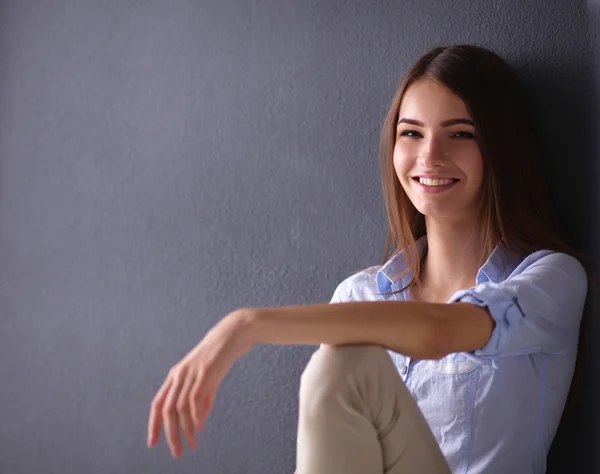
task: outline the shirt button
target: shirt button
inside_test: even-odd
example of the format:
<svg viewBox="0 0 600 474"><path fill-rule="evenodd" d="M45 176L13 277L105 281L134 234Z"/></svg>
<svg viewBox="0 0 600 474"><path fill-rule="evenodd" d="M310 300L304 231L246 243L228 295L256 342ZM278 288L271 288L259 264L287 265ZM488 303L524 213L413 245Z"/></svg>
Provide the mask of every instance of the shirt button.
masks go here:
<svg viewBox="0 0 600 474"><path fill-rule="evenodd" d="M403 366L401 370L401 374L404 375L406 375L407 371L407 366Z"/></svg>

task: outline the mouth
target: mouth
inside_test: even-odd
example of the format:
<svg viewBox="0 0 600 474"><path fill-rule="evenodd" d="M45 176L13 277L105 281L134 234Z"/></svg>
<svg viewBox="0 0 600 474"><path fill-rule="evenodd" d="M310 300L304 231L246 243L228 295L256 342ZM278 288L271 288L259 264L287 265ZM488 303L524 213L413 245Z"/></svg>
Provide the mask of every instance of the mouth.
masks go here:
<svg viewBox="0 0 600 474"><path fill-rule="evenodd" d="M453 188L460 180L456 178L427 178L416 176L411 178L422 191L432 194L432 193L437 194Z"/></svg>
<svg viewBox="0 0 600 474"><path fill-rule="evenodd" d="M433 187L434 186L444 186L458 182L460 180L456 178L448 178L444 177L436 178L429 178L423 177L415 176L411 178L416 182L422 185Z"/></svg>

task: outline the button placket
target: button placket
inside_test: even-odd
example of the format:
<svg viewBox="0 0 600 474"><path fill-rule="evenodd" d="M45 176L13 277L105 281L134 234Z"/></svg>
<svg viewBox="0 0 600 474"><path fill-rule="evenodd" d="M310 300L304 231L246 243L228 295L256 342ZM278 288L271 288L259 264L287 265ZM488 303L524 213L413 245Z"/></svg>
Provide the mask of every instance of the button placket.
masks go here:
<svg viewBox="0 0 600 474"><path fill-rule="evenodd" d="M406 356L403 362L404 362L403 366L400 369L400 374L403 380L407 381L406 380L409 369L409 368L411 361L410 357Z"/></svg>
<svg viewBox="0 0 600 474"><path fill-rule="evenodd" d="M411 358L407 356L404 356L404 364L400 368L399 372L401 377L403 381L406 381L411 361ZM404 285L407 283L403 280L407 278L406 275L402 280L398 281L394 281L391 286L391 290L394 292L398 291L400 287L399 285ZM400 301L408 301L409 299L407 295L405 290L402 294L395 293L396 299Z"/></svg>

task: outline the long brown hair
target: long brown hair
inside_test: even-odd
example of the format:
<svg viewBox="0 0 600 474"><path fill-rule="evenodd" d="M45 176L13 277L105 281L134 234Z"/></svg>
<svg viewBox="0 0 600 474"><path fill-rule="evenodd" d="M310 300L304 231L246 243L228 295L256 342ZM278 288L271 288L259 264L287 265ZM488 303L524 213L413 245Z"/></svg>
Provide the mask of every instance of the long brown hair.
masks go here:
<svg viewBox="0 0 600 474"><path fill-rule="evenodd" d="M490 254L500 238L510 252L518 248L521 253L527 254L543 249L559 251L576 257L587 268L589 299L582 320L576 366L564 414L569 419L580 400L582 362L588 346L586 335L587 320L596 305L595 264L589 256L574 251L567 242L554 209L553 203L543 175L540 154L520 82L516 74L504 60L494 53L481 47L469 45L433 48L420 58L406 74L395 95L385 120L382 132L380 157L383 188L388 220L388 230L383 262L405 248L408 266L414 277L399 293L418 284L422 258L415 241L426 234L424 216L414 207L400 184L393 165L393 155L400 104L407 90L414 82L423 79L432 79L447 87L464 101L475 123L476 137L484 161L483 202L480 220L485 235L482 258Z"/></svg>
<svg viewBox="0 0 600 474"><path fill-rule="evenodd" d="M403 79L394 97L382 129L380 154L383 189L388 219L388 230L383 262L403 249L413 250L406 253L409 269L414 277L402 291L418 283L423 255L418 254L416 240L426 234L424 216L417 211L402 188L393 166L393 154L400 105L407 90L414 82L423 79L435 80L448 88L463 100L475 123L476 137L484 161L483 200L479 222L482 226L485 244L482 249L482 259L490 254L500 238L510 252L518 249L526 255L542 248L577 255L564 239L544 178L540 176L542 167L533 129L518 77L504 60L489 50L474 45L458 45L434 48L418 59Z"/></svg>

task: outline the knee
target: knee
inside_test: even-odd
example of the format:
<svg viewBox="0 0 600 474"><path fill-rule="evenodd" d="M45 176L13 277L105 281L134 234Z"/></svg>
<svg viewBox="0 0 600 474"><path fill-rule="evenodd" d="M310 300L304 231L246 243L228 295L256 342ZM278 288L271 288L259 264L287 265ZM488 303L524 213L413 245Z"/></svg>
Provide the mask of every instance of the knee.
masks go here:
<svg viewBox="0 0 600 474"><path fill-rule="evenodd" d="M300 400L301 404L310 400L311 405L325 403L332 398L337 399L342 393L347 395L357 390L361 379L378 366L388 364L393 370L393 364L386 350L380 346L368 345L354 345L340 346L322 345L312 356L301 376L300 385Z"/></svg>

